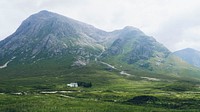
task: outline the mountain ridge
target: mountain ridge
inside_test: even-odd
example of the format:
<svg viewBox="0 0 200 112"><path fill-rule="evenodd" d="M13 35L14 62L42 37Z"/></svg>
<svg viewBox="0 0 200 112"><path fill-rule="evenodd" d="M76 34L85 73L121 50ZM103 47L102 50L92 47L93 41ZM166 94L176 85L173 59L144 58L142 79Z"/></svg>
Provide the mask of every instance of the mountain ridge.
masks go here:
<svg viewBox="0 0 200 112"><path fill-rule="evenodd" d="M15 56L16 58L20 57L30 59L36 58L39 54L46 56L50 55L50 57L55 55L66 54L66 51L69 51L71 55L79 49L79 48L87 50L90 49L86 54L90 56L91 52L98 52L91 55L99 55L105 47L109 47L115 40L121 37L121 35L125 34L129 32L134 32L138 34L145 35L142 31L136 28L131 26L127 26L119 30L115 30L111 32L107 32L94 27L94 26L85 23L63 16L59 14L44 10L30 16L25 20L22 23L16 31L5 39L0 42L0 57L2 60L5 56L8 60ZM85 51L83 50L79 50L78 52ZM68 50L72 48L76 50ZM85 54L85 52L83 52L79 54ZM48 52L45 54L46 50Z"/></svg>
<svg viewBox="0 0 200 112"><path fill-rule="evenodd" d="M58 14L47 11L39 11L41 12L32 15L23 22L16 31L12 35L0 42L0 65L3 65L9 62L8 68L12 63L23 64L29 63L32 64L37 63L42 60L54 60L60 59L58 62L63 62L68 63L64 66L86 66L92 62L97 61L101 61L110 64L119 68L123 71L128 71L133 69L137 71L144 70L157 73L161 73L165 74L168 69L167 68L175 70L171 73L181 75L181 73L177 73L175 65L181 66L178 69L185 68L186 64L184 64L178 60L173 62L170 60L176 60L173 56L170 56L171 52L164 46L158 42L152 37L147 35L139 29L131 26L127 26L121 29L116 30L109 32L104 31L94 27L94 26L86 24ZM15 57L11 62L9 61L14 57Z"/></svg>

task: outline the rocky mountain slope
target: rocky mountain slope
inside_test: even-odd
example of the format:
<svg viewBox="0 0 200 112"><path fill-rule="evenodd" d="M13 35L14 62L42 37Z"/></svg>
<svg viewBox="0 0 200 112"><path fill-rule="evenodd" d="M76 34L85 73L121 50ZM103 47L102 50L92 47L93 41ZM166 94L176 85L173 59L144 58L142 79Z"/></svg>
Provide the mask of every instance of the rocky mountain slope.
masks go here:
<svg viewBox="0 0 200 112"><path fill-rule="evenodd" d="M94 27L91 25L86 24L58 14L46 11L40 11L40 12L30 16L23 22L15 32L4 40L0 42L0 54L1 64L5 63L15 57L15 60L24 61L24 62L28 61L32 62L45 58L51 58L57 56L72 56L77 61L73 64L80 64L84 65L89 62L90 59L93 59L99 55L106 49L102 56L114 56L122 54L124 58L120 59L130 64L132 64L140 60L147 60L151 57L166 57L170 52L163 46L157 42L154 38L146 36L143 32L136 28L128 26L120 30L116 30L112 32L107 32Z"/></svg>
<svg viewBox="0 0 200 112"><path fill-rule="evenodd" d="M0 42L0 58L1 62L0 63L4 63L10 59L14 57L20 61L35 60L42 58L54 57L55 56L68 55L72 54L75 58L80 59L88 60L90 58L94 58L94 56L99 54L103 50L103 45L101 45L105 40L107 36L107 32L103 31L92 26L72 19L63 16L58 14L46 11L42 11L38 13L31 16L25 20L15 32L4 40Z"/></svg>
<svg viewBox="0 0 200 112"><path fill-rule="evenodd" d="M159 65L162 63L164 63L165 58L169 56L170 52L168 49L158 42L152 37L145 35L143 32L136 28L128 26L121 30L118 30L117 33L117 37L116 39L111 45L102 55L102 59L109 62L110 60L111 64L113 62L116 64L115 62L120 63L125 63L129 65L136 65L143 68L152 69L150 66L151 65Z"/></svg>
<svg viewBox="0 0 200 112"><path fill-rule="evenodd" d="M109 32L104 31L87 24L52 12L46 11L39 11L41 12L32 15L25 20L14 33L2 41L0 43L0 67L3 68L7 67L11 63L24 64L28 63L33 64L42 60L46 60L49 64L48 65L57 63L59 66L59 62L66 63L71 66L85 66L91 62L95 61L99 61L108 65L114 66L122 71L126 70L126 71L135 69L137 71L144 70L153 71L157 73L161 73L165 74L167 70L170 71L174 74L182 74L177 72L177 66L179 67L178 69L188 68L188 65L184 62L180 60L175 57L170 55L171 53L168 49L158 42L152 37L146 35L138 29L130 26L128 26L122 29L116 30ZM57 60L51 63L50 64L51 60Z"/></svg>

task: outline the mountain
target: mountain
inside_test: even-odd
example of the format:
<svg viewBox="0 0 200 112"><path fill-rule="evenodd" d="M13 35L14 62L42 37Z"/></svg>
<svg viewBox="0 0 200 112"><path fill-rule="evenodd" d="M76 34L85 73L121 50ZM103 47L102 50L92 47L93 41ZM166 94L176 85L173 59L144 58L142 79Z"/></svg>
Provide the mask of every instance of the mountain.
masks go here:
<svg viewBox="0 0 200 112"><path fill-rule="evenodd" d="M164 46L158 42L152 37L147 35L137 28L131 26L127 26L123 28L109 32L94 27L94 26L48 11L42 11L32 15L25 20L13 34L0 42L0 111L5 112L27 112L31 111L35 112L42 111L47 112L52 111L65 112L84 111L107 112L121 112L122 110L127 112L156 111L199 111L200 98L199 94L200 88L200 69L191 65L174 55ZM73 84L77 87L68 87Z"/></svg>
<svg viewBox="0 0 200 112"><path fill-rule="evenodd" d="M194 49L190 48L185 48L187 49L183 49L175 52L173 54L177 56L188 63L195 66L200 67L200 51L198 51Z"/></svg>
<svg viewBox="0 0 200 112"><path fill-rule="evenodd" d="M144 71L150 73L162 74L170 76L177 76L183 75L181 71L190 71L192 68L183 61L180 60L176 57L172 56L170 51L164 46L158 42L152 37L147 35L137 28L131 26L127 26L122 29L116 30L109 32L96 28L94 26L51 12L43 10L38 13L32 15L22 22L18 29L11 35L2 41L0 41L0 69L5 68L11 66L33 64L44 66L49 70L50 65L52 69L55 67L64 67L70 69L72 69L68 67L81 66L85 66L89 65L94 64L93 66L100 66L101 63L112 68L116 68L121 71L128 71L132 73ZM188 75L184 73L184 77Z"/></svg>
<svg viewBox="0 0 200 112"><path fill-rule="evenodd" d="M20 61L24 63L28 62L32 63L42 59L48 58L59 57L72 57L73 65L86 65L91 60L93 60L102 53L103 58L107 57L121 55L121 58L118 60L122 60L130 64L135 64L136 62L140 63L140 66L147 66L144 64L150 64L141 62L141 61L150 59L153 57L163 58L167 57L170 53L169 50L159 43L152 37L146 36L143 32L136 28L129 26L122 29L109 32L104 31L82 22L51 12L43 10L38 13L32 15L22 22L18 29L11 35L2 41L0 43L0 65L9 62L14 59Z"/></svg>
<svg viewBox="0 0 200 112"><path fill-rule="evenodd" d="M107 50L104 54L107 55L114 56L122 54L124 58L125 57L126 57L125 61L130 64L134 63L140 60L147 60L151 58L152 57L158 56L159 57L167 57L170 53L170 51L168 49L158 42L152 37L150 37L146 35L141 31L140 30L133 27L128 26L118 32L117 38L113 43Z"/></svg>
<svg viewBox="0 0 200 112"><path fill-rule="evenodd" d="M153 68L149 68L151 64L152 65L157 65L161 63L163 63L165 58L168 57L171 52L168 49L158 42L152 37L145 35L143 32L136 28L129 26L128 26L124 28L124 29L116 31L116 39L106 51L102 54L102 58L107 61L110 61L120 63L125 63L131 65L139 65L137 66L144 68L151 69Z"/></svg>
<svg viewBox="0 0 200 112"><path fill-rule="evenodd" d="M103 47L101 44L107 39L107 32L96 28L92 26L72 19L55 13L43 10L36 14L32 15L24 21L16 31L11 35L4 40L0 42L0 60L6 60L3 62L1 61L0 63L4 63L14 57L16 57L15 61L16 60L24 61L37 60L46 57L46 58L50 57L59 56L70 55L72 54L75 58L80 59L84 58L84 61L89 60L89 57L94 59L94 56L98 54L102 51Z"/></svg>

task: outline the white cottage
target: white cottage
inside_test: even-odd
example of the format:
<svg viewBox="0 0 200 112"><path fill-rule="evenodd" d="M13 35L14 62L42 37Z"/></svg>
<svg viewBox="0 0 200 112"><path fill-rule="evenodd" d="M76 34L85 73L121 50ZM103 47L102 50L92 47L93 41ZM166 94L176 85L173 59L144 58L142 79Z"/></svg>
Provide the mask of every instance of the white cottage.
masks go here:
<svg viewBox="0 0 200 112"><path fill-rule="evenodd" d="M67 86L72 87L78 87L78 83L69 83L71 84L67 84Z"/></svg>

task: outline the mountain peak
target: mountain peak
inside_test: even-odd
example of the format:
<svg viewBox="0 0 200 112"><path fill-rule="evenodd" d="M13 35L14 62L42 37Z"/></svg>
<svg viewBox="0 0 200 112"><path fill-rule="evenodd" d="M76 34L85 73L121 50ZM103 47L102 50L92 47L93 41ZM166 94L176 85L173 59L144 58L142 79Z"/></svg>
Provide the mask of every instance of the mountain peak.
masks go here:
<svg viewBox="0 0 200 112"><path fill-rule="evenodd" d="M192 48L184 48L184 49L173 52L176 53L181 53L179 52L183 53L188 54L196 53L200 53L200 51L196 50Z"/></svg>
<svg viewBox="0 0 200 112"><path fill-rule="evenodd" d="M132 26L126 26L122 29L138 29Z"/></svg>
<svg viewBox="0 0 200 112"><path fill-rule="evenodd" d="M125 26L122 30L122 31L127 33L128 32L132 32L140 34L144 34L141 30L135 27L131 26Z"/></svg>
<svg viewBox="0 0 200 112"><path fill-rule="evenodd" d="M53 13L47 10L42 10L38 13Z"/></svg>
<svg viewBox="0 0 200 112"><path fill-rule="evenodd" d="M46 18L57 17L58 18L63 17L63 16L56 13L45 10L41 10L41 11L30 16L30 18L37 18L42 19Z"/></svg>
<svg viewBox="0 0 200 112"><path fill-rule="evenodd" d="M59 55L73 54L75 56L74 57L80 53L85 56L91 57L93 57L89 55L95 55L101 52L102 47L103 46L98 43L102 38L106 38L106 36L104 36L105 32L85 23L76 20L51 12L44 10L32 15L22 22L22 23L16 31L16 32L1 42L0 43L0 59L3 58L7 57L11 58L14 56L23 57L22 60L26 59L28 60L33 58L31 57L38 58L42 57L45 55L46 58L51 57ZM81 48L83 50L77 50L77 48Z"/></svg>
<svg viewBox="0 0 200 112"><path fill-rule="evenodd" d="M125 30L131 30L140 31L142 31L137 28L132 26L131 26L126 26L122 29Z"/></svg>
<svg viewBox="0 0 200 112"><path fill-rule="evenodd" d="M37 13L36 14L48 14L49 15L53 14L53 15L59 15L59 14L47 10L42 10ZM34 14L35 15L35 14ZM61 16L61 15L60 15Z"/></svg>

